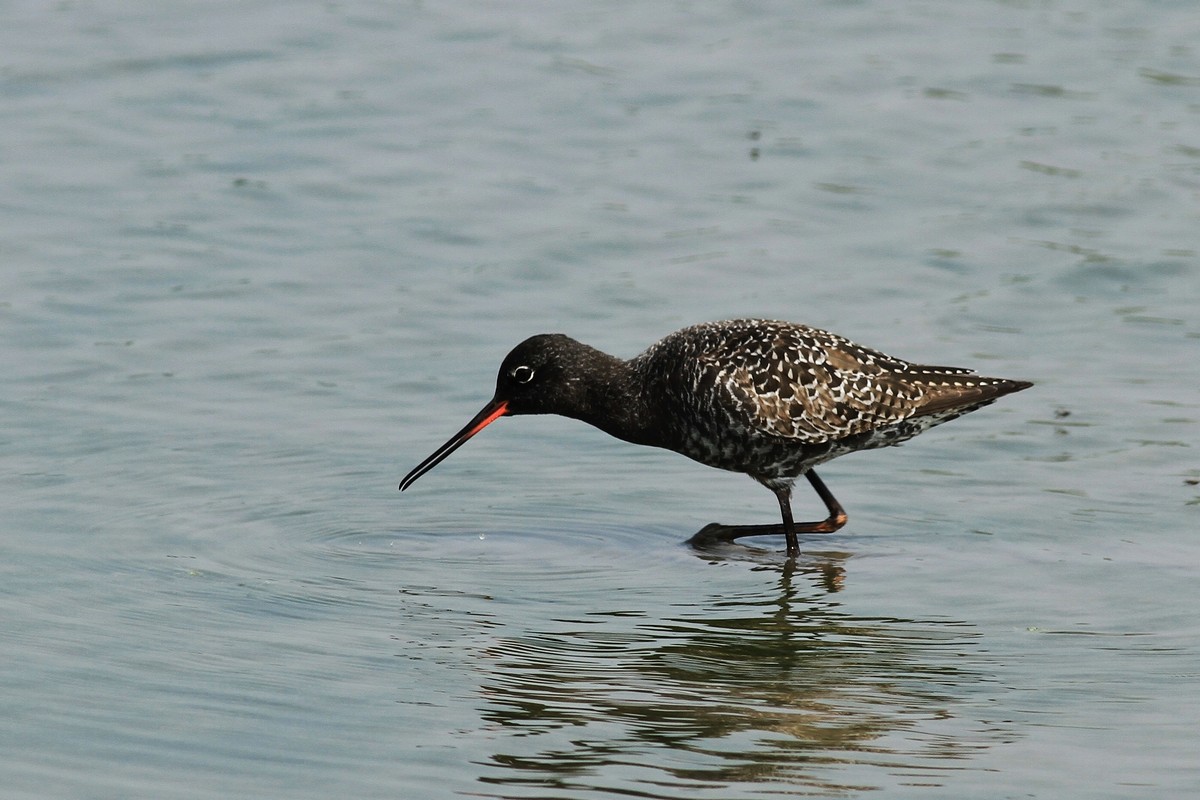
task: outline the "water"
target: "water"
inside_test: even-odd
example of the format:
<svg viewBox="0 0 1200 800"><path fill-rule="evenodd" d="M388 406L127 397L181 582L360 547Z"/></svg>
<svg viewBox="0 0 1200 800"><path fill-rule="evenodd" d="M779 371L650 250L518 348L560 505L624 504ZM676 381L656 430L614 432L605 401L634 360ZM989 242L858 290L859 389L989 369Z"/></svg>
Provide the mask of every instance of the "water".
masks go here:
<svg viewBox="0 0 1200 800"><path fill-rule="evenodd" d="M0 535L0 781L6 797L450 797L541 798L818 796L1132 798L1195 795L1200 634L1196 618L1200 300L1196 239L1200 160L1200 21L1190 3L1033 3L489 4L11 3L0 37L0 324L4 328L2 463L6 500ZM851 455L821 473L851 515L841 533L804 540L804 556L789 568L774 541L697 553L681 543L709 522L772 522L775 501L756 484L553 417L502 420L401 496L397 480L484 404L503 353L529 333L558 330L625 356L686 323L743 314L822 325L901 356L1038 381L1036 387L894 450ZM820 503L798 488L797 516L820 516Z"/></svg>

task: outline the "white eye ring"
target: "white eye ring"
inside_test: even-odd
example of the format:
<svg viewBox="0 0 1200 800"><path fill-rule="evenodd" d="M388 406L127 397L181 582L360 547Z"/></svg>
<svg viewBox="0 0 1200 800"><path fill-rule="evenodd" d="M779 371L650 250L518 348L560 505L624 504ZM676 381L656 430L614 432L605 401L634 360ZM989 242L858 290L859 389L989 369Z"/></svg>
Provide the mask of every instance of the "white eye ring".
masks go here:
<svg viewBox="0 0 1200 800"><path fill-rule="evenodd" d="M526 384L533 380L534 374L533 368L526 365L520 365L511 370L510 375L514 381L520 384Z"/></svg>

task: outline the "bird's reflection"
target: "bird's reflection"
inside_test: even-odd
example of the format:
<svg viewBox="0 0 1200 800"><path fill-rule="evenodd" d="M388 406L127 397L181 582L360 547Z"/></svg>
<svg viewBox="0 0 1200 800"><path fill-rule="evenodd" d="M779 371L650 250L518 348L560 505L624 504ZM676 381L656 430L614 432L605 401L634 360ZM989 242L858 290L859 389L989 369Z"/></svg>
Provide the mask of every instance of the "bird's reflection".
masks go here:
<svg viewBox="0 0 1200 800"><path fill-rule="evenodd" d="M826 585L828 575L842 569L837 554L824 554L820 560L754 568L777 576L770 586L738 596L716 595L664 618L616 608L560 623L553 629L497 640L482 654L488 665L482 688L481 715L494 733L505 731L482 782L507 787L534 785L575 792L648 796L714 795L712 790L749 791L748 783L772 782L778 790L821 793L860 790L896 768L928 772L934 784L938 773L998 737L995 727L970 731L966 720L940 726L938 721L955 720L954 705L970 686L986 682L987 675L970 667L976 636L962 623L856 617L841 611Z"/></svg>

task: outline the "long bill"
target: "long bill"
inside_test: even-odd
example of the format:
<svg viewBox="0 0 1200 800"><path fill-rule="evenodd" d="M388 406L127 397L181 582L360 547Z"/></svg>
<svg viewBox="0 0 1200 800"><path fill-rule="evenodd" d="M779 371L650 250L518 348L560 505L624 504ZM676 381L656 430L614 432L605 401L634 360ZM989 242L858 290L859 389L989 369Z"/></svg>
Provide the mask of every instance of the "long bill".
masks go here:
<svg viewBox="0 0 1200 800"><path fill-rule="evenodd" d="M508 413L508 401L493 399L463 428L403 478L399 485L399 490L403 491L424 474L429 471L480 431L500 417Z"/></svg>

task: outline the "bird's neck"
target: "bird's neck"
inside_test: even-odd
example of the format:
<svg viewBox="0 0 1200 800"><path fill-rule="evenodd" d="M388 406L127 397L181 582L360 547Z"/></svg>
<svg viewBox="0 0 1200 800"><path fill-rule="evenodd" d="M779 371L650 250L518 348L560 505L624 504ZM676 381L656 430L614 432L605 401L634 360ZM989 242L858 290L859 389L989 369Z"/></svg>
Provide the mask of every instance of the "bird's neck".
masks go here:
<svg viewBox="0 0 1200 800"><path fill-rule="evenodd" d="M572 416L590 424L617 438L637 444L659 445L660 439L647 398L644 374L632 367L630 362L597 351L591 356L583 402Z"/></svg>

